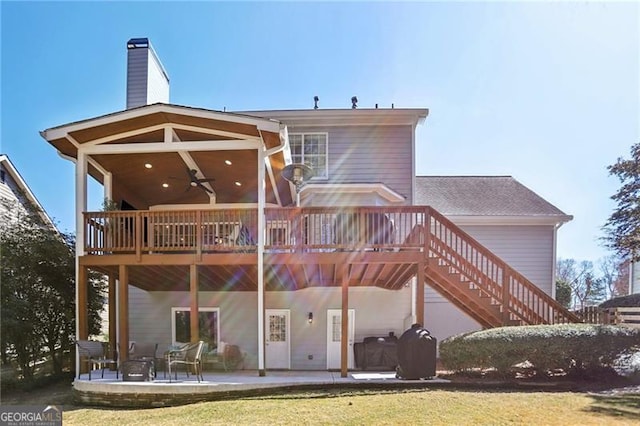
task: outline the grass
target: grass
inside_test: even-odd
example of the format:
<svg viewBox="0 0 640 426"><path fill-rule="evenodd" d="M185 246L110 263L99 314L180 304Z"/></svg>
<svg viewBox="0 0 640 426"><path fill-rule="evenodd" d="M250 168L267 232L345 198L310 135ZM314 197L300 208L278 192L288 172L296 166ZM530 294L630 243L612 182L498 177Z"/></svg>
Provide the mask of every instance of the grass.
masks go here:
<svg viewBox="0 0 640 426"><path fill-rule="evenodd" d="M597 394L562 392L505 392L454 390L434 390L372 391L361 390L349 392L304 392L273 396L199 403L186 406L139 410L96 409L76 407L64 410L63 419L65 425L107 424L130 425L218 424L248 424L252 425L269 424L370 424L406 425L427 424L452 425L491 425L524 424L555 425L637 425L640 420L640 393L610 394Z"/></svg>

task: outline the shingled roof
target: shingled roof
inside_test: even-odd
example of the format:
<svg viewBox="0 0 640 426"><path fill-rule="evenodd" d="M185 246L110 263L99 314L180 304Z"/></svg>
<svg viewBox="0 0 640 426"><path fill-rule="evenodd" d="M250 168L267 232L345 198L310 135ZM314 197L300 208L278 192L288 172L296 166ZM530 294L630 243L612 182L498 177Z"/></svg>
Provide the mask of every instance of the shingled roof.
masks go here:
<svg viewBox="0 0 640 426"><path fill-rule="evenodd" d="M420 205L430 205L443 214L450 216L520 216L555 217L563 222L572 219L571 217L523 185L511 176L417 176L415 204Z"/></svg>

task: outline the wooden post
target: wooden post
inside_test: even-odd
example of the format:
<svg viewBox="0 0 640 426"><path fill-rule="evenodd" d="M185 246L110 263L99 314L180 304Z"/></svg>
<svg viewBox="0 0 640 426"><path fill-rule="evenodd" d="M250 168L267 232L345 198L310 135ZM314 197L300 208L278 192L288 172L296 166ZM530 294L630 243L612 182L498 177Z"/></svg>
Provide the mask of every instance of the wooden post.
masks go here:
<svg viewBox="0 0 640 426"><path fill-rule="evenodd" d="M77 333L76 340L86 340L88 337L88 297L87 268L83 266L78 266L76 287L77 299L76 301L77 305L76 309L77 315ZM88 373L88 368L87 363L80 362L80 356L77 354L76 363L76 374L78 378L81 373Z"/></svg>
<svg viewBox="0 0 640 426"><path fill-rule="evenodd" d="M419 261L417 267L418 268L417 275L416 301L415 299L416 306L415 308L416 316L416 320L421 326L425 327L424 316L424 311L425 303L424 299L425 283L425 261Z"/></svg>
<svg viewBox="0 0 640 426"><path fill-rule="evenodd" d="M117 304L116 295L116 278L114 274L108 274L108 309L109 331L108 329L109 337L109 347L111 354L116 353L117 349L117 312L116 308Z"/></svg>
<svg viewBox="0 0 640 426"><path fill-rule="evenodd" d="M348 314L349 308L349 288L348 283L349 279L348 272L348 265L343 263L340 267L340 272L342 292L341 311L341 377L346 378L348 373L348 354L349 332L348 334L349 326L349 318Z"/></svg>
<svg viewBox="0 0 640 426"><path fill-rule="evenodd" d="M503 326L508 325L510 317L510 281L509 276L506 265L502 265L502 320Z"/></svg>
<svg viewBox="0 0 640 426"><path fill-rule="evenodd" d="M191 263L190 268L190 326L191 342L194 343L200 340L199 330L198 289L198 270L197 265Z"/></svg>
<svg viewBox="0 0 640 426"><path fill-rule="evenodd" d="M119 348L118 355L118 359L120 364L128 359L129 341L129 327L128 322L129 318L128 297L128 267L125 265L119 265L118 290L118 318L119 340L118 344Z"/></svg>
<svg viewBox="0 0 640 426"><path fill-rule="evenodd" d="M78 292L78 319L77 317L78 325L78 333L77 340L88 340L88 274L87 267L83 266L79 266L78 275L78 282L76 283Z"/></svg>
<svg viewBox="0 0 640 426"><path fill-rule="evenodd" d="M136 212L134 220L136 221L134 226L135 232L134 234L135 242L134 242L136 254L136 260L139 262L141 259L141 253L143 241L142 240L142 218L140 212Z"/></svg>

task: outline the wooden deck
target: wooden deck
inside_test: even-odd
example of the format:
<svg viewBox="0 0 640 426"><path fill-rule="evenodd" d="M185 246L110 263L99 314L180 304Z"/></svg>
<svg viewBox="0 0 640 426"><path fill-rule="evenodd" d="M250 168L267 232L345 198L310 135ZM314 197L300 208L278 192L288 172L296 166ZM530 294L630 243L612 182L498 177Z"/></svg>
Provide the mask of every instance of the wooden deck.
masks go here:
<svg viewBox="0 0 640 426"><path fill-rule="evenodd" d="M257 209L132 211L91 212L84 215L84 255L80 257L80 265L115 276L126 265L129 283L149 291L181 290L189 291L195 273L199 289L213 291L257 291L261 258L266 291L291 291L314 286L342 286L344 273L349 286L375 286L387 289L400 289L417 276L419 282L426 282L461 309L486 327L503 325L578 322L579 318L567 311L553 299L446 218L428 206L405 206L399 207L325 208L267 208L260 228L266 230L260 240Z"/></svg>

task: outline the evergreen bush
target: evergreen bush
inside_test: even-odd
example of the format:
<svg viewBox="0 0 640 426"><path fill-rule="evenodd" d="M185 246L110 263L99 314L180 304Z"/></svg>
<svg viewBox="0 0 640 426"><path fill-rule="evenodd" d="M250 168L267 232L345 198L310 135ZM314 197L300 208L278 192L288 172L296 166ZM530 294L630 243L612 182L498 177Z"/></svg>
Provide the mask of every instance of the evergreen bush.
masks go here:
<svg viewBox="0 0 640 426"><path fill-rule="evenodd" d="M618 359L640 352L640 330L623 326L586 324L547 325L503 327L462 334L445 339L440 344L440 359L445 368L460 372L476 369L495 369L500 375L507 375L513 371L514 366L524 363L530 363L538 374L546 374L559 368L567 373L585 376L594 376L600 373L612 370Z"/></svg>

